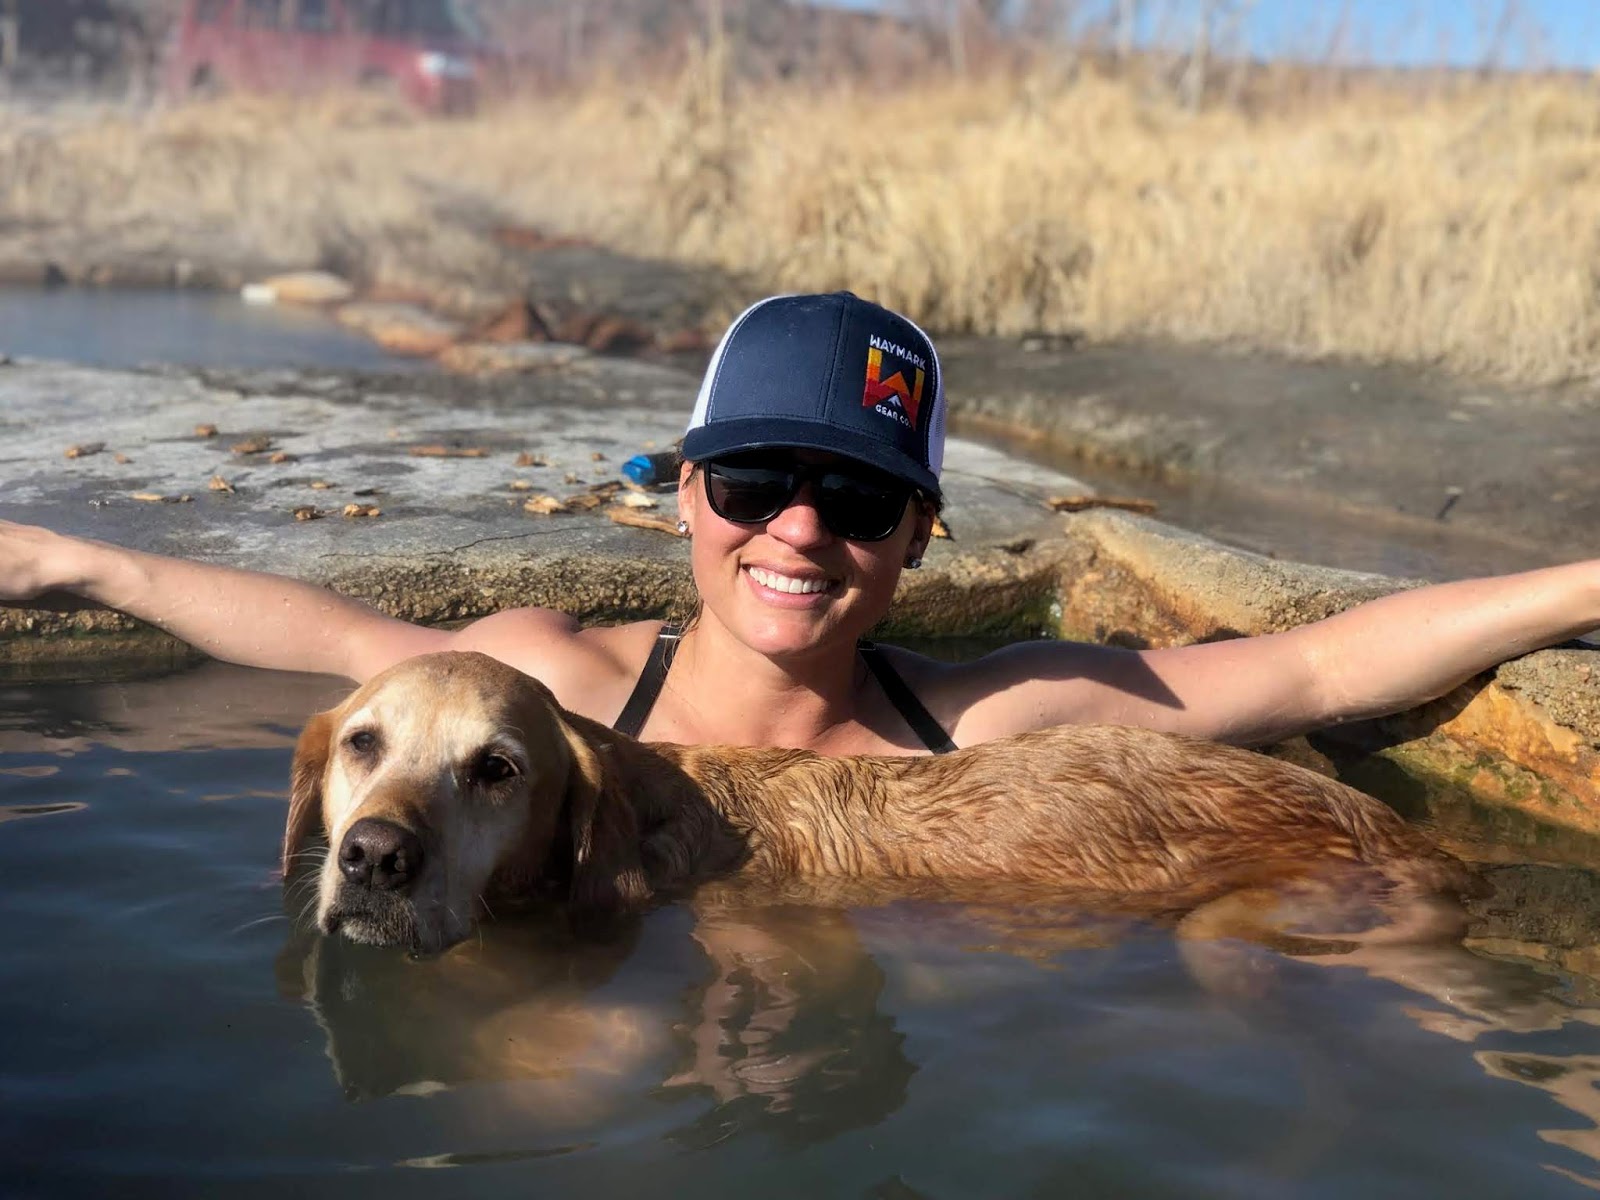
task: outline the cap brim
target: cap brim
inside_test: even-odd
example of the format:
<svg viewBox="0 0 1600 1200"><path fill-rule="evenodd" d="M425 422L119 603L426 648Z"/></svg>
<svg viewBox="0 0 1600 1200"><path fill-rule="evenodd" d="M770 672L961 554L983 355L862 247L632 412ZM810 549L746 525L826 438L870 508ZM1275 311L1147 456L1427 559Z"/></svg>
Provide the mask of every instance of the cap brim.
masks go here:
<svg viewBox="0 0 1600 1200"><path fill-rule="evenodd" d="M689 431L684 438L681 451L683 459L695 462L741 451L777 447L787 447L830 452L865 463L913 484L924 492L936 496L941 494L939 480L933 473L896 447L864 438L856 431L840 430L809 420L777 418L735 419L721 421Z"/></svg>

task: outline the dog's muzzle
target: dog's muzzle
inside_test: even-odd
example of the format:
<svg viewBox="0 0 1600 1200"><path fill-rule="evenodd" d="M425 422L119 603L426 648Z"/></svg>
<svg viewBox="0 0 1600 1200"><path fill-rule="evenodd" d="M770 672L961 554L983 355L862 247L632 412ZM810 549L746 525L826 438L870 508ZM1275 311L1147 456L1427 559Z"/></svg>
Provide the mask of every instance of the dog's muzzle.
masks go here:
<svg viewBox="0 0 1600 1200"><path fill-rule="evenodd" d="M338 864L345 886L387 892L407 892L419 877L424 859L422 843L415 833L389 821L375 818L365 818L355 822L346 832L338 851Z"/></svg>

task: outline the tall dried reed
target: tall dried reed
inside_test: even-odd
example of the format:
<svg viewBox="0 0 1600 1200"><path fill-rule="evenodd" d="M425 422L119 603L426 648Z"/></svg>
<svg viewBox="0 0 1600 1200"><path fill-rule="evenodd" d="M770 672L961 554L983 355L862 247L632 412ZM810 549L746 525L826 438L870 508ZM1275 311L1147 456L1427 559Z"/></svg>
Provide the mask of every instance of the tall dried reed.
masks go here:
<svg viewBox="0 0 1600 1200"><path fill-rule="evenodd" d="M245 102L80 124L43 134L0 125L0 222L71 222L92 231L154 222L180 241L186 228L225 227L242 243L298 260L350 263L380 282L513 281L486 231L496 221L527 221L602 239L624 251L724 265L780 290L846 287L905 309L942 331L1076 331L1095 339L1158 337L1239 344L1296 354L1407 361L1531 382L1590 375L1600 358L1600 102L1579 83L1499 78L1426 93L1377 84L1307 102L1195 112L1096 74L932 81L893 88L735 84L723 56L707 52L668 87L607 79L568 96L524 99L469 121L427 122L366 105Z"/></svg>

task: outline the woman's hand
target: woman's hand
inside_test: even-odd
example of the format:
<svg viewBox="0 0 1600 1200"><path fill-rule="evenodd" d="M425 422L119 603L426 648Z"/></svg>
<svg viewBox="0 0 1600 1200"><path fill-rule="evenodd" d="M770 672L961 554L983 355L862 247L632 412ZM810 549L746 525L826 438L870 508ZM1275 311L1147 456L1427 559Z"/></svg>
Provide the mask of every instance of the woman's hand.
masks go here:
<svg viewBox="0 0 1600 1200"><path fill-rule="evenodd" d="M70 562L74 548L84 544L43 528L0 520L0 607L25 608L64 612L99 607L92 601L70 591L75 582Z"/></svg>

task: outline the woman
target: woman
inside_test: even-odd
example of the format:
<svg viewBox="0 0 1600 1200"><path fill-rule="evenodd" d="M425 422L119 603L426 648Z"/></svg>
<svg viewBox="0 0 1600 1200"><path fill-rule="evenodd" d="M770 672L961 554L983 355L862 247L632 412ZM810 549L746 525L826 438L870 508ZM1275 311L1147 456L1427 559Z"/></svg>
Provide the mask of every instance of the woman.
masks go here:
<svg viewBox="0 0 1600 1200"><path fill-rule="evenodd" d="M418 627L295 580L149 555L0 522L0 604L90 602L140 617L220 659L264 667L341 674L360 682L406 656L445 649L480 650L543 680L569 709L653 740L805 747L829 754L933 752L1058 723L1126 723L1241 743L1264 742L1332 723L1396 711L1435 697L1503 659L1600 627L1600 561L1402 592L1286 633L1138 653L1091 645L1039 642L1014 645L969 664L946 664L903 650L857 644L887 610L901 571L920 565L938 505L944 419L942 379L934 346L910 320L846 294L774 297L748 309L725 335L707 371L684 444L680 506L701 606L681 638L654 621L588 629L555 610L521 609L495 614L454 632Z"/></svg>

